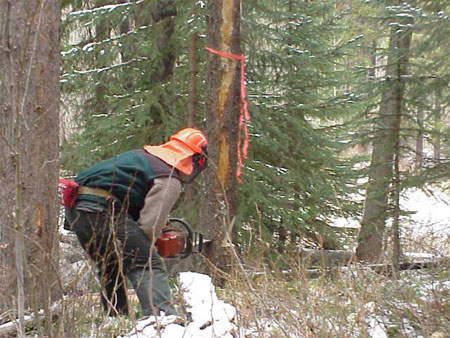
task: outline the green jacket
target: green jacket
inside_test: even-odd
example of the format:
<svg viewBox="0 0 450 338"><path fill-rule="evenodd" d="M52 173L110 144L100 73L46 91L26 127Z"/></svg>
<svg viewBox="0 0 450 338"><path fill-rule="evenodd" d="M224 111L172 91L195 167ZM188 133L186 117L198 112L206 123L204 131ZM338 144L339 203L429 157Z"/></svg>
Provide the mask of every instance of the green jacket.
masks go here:
<svg viewBox="0 0 450 338"><path fill-rule="evenodd" d="M155 178L166 177L173 177L181 180L179 171L158 158L148 153L143 149L138 149L123 153L111 158L98 163L80 172L74 180L81 186L86 186L94 188L99 188L110 192L123 205L127 206L128 212L137 222L140 212L144 205L144 201L147 194L152 187ZM106 206L108 202L102 197L91 195L79 195L77 200L86 200L96 202Z"/></svg>

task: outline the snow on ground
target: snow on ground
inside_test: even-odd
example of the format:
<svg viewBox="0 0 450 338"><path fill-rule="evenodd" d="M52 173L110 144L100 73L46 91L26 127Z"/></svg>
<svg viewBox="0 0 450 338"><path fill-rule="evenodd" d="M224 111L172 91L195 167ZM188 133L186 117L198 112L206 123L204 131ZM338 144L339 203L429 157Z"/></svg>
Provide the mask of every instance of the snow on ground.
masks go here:
<svg viewBox="0 0 450 338"><path fill-rule="evenodd" d="M415 234L420 235L430 234L441 235L450 235L450 198L449 194L437 189L430 191L425 191L418 189L409 189L401 200L401 206L403 210L406 210L414 213L410 215L411 223Z"/></svg>
<svg viewBox="0 0 450 338"><path fill-rule="evenodd" d="M177 324L175 316L161 317L151 317L137 322L136 327L129 333L121 338L151 338L155 337L172 338L195 338L212 337L223 338L233 337L242 331L233 323L237 313L234 307L218 299L213 285L209 276L191 272L185 272L180 274L179 278L184 300L186 304L186 310L191 317L184 326ZM433 193L418 189L409 189L402 197L401 202L402 210L410 212L404 224L403 230L417 236L417 238L433 233L445 240L450 234L450 196L444 191L433 189ZM373 304L368 303L369 314L366 319L369 330L369 337L374 338L384 338L388 337L386 326L387 319L380 315L375 309L371 309ZM341 218L336 220L333 225L335 226L351 228L359 227L359 220ZM423 254L424 258L433 254Z"/></svg>
<svg viewBox="0 0 450 338"><path fill-rule="evenodd" d="M120 338L148 338L152 337L173 338L204 338L218 337L223 338L234 337L233 333L237 330L233 320L236 315L236 309L232 306L218 299L213 285L209 276L197 273L189 272L184 272L179 275L180 286L183 293L183 298L186 304L186 310L190 315L190 320L183 326L176 323L177 317L171 316L154 318L153 316L137 322L136 326L130 333Z"/></svg>
<svg viewBox="0 0 450 338"><path fill-rule="evenodd" d="M409 221L405 222L405 231L414 233L417 237L428 234L432 234L442 236L450 236L450 194L439 189L428 190L416 189L409 189L402 194L401 203L401 211L410 212ZM345 228L359 228L360 219L356 219L336 218L331 226Z"/></svg>

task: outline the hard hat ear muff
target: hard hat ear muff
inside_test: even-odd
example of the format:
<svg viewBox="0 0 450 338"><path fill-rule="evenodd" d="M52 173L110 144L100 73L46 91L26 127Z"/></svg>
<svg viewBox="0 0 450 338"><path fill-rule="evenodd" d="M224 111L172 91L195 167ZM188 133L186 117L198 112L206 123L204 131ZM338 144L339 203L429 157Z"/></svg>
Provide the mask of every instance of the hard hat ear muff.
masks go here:
<svg viewBox="0 0 450 338"><path fill-rule="evenodd" d="M201 153L194 154L192 158L193 164L193 169L192 173L185 179L181 181L186 184L187 184L192 182L207 166L207 149L205 144L201 149L203 149Z"/></svg>
<svg viewBox="0 0 450 338"><path fill-rule="evenodd" d="M197 167L198 168L201 170L205 169L207 166L207 148L205 144L202 148L202 153L193 155L193 161L194 171Z"/></svg>

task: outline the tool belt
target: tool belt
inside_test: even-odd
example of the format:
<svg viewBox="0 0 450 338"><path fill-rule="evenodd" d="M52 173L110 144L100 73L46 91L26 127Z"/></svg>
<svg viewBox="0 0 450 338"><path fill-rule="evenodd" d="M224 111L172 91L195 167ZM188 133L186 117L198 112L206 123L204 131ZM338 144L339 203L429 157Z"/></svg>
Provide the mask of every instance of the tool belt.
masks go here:
<svg viewBox="0 0 450 338"><path fill-rule="evenodd" d="M84 186L80 186L78 189L78 195L92 195L106 198L107 200L112 199L114 199L114 197L110 192L99 188L95 188Z"/></svg>
<svg viewBox="0 0 450 338"><path fill-rule="evenodd" d="M116 203L120 201L112 194L110 192L100 188L90 187L84 186L80 186L74 181L70 179L60 178L58 184L58 189L60 196L61 200L61 204L67 207L71 208L76 206L77 196L80 195L89 195L93 196L102 197L108 202L112 202Z"/></svg>
<svg viewBox="0 0 450 338"><path fill-rule="evenodd" d="M101 204L106 207L108 205L113 205L116 211L119 211L122 205L121 201L114 196L111 192L100 188L90 187L84 186L80 186L78 189L78 196L83 195L91 196L100 197L104 198L106 200L106 204L105 204L100 201L98 202Z"/></svg>

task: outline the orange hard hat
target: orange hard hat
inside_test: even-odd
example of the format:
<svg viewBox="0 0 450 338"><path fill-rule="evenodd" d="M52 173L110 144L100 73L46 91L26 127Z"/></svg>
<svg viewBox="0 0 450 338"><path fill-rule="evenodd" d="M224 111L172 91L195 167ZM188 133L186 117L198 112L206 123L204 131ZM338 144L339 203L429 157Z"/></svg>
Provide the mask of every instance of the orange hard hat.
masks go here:
<svg viewBox="0 0 450 338"><path fill-rule="evenodd" d="M202 154L207 144L207 138L203 132L194 128L186 128L179 131L170 137L169 141L161 145L152 146L147 144L143 148L149 153L159 158L168 164L174 167L186 175L190 175L193 171L193 163L192 156L195 154Z"/></svg>
<svg viewBox="0 0 450 338"><path fill-rule="evenodd" d="M197 129L193 128L186 128L179 131L175 134L170 137L170 140L175 140L185 144L190 148L197 154L202 154L202 148L207 145L207 141L206 137L203 132Z"/></svg>

